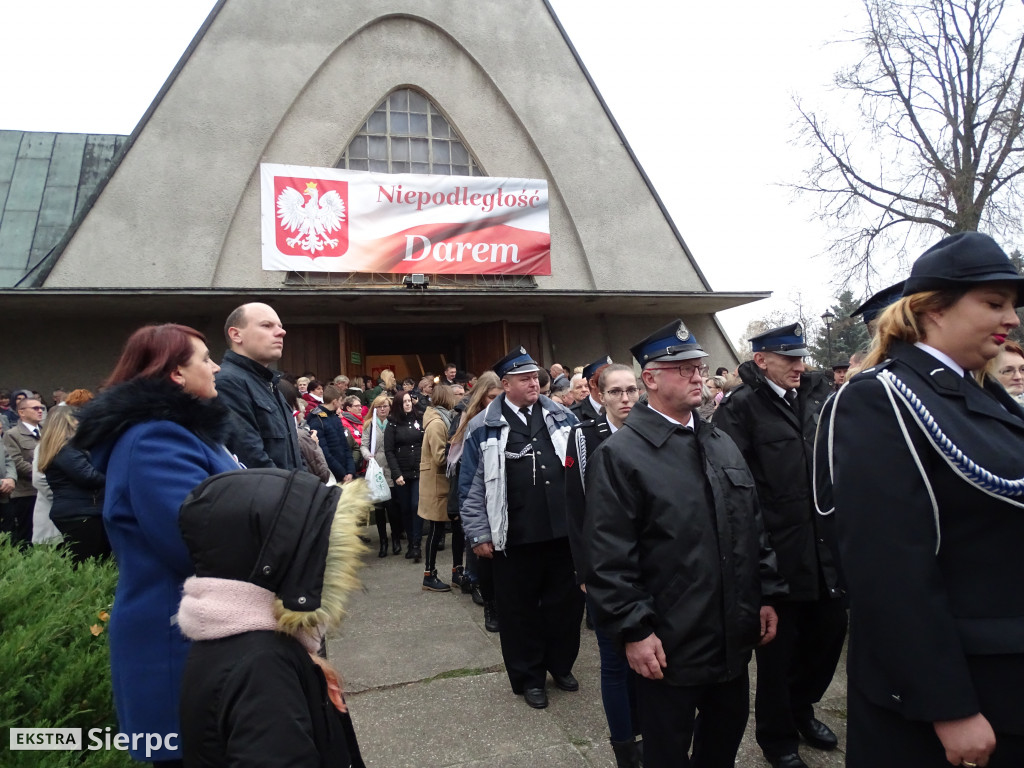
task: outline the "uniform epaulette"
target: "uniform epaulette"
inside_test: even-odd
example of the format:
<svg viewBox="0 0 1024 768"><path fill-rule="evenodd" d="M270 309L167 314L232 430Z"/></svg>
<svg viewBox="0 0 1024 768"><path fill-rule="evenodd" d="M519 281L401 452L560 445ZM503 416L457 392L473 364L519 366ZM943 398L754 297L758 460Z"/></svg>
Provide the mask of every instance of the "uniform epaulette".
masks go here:
<svg viewBox="0 0 1024 768"><path fill-rule="evenodd" d="M892 358L888 358L880 362L870 368L859 371L855 376L851 377L851 381L858 378L865 377L874 378L876 374L892 365L894 361Z"/></svg>

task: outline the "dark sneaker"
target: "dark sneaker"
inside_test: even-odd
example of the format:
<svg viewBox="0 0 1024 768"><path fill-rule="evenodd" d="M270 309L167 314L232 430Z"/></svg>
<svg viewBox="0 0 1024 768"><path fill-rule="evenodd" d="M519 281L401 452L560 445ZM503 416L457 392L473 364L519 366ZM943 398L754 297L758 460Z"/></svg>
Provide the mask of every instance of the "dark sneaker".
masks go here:
<svg viewBox="0 0 1024 768"><path fill-rule="evenodd" d="M436 571L428 571L423 574L422 591L443 592L450 592L452 587L437 578Z"/></svg>

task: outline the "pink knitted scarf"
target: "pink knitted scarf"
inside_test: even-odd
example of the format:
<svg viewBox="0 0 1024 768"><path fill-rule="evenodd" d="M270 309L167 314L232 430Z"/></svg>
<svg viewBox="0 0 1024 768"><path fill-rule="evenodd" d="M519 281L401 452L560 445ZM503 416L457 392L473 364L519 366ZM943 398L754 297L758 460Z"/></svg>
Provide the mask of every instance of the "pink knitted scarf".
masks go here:
<svg viewBox="0 0 1024 768"><path fill-rule="evenodd" d="M278 631L278 623L274 615L276 596L273 592L250 583L226 579L202 577L189 577L184 584L184 591L177 615L178 625L184 636L196 641L219 639L253 631ZM337 672L323 659L317 656L321 641L321 633L305 630L295 635L324 674L328 687L328 695L338 711L347 712L347 706L344 700L343 683Z"/></svg>
<svg viewBox="0 0 1024 768"><path fill-rule="evenodd" d="M178 625L184 635L193 640L208 640L224 638L252 631L274 631L278 629L278 622L274 615L275 593L251 583L236 580L202 577L190 577L184 583L184 592L178 611ZM296 637L310 653L315 653L319 649L320 641L319 633L303 632Z"/></svg>

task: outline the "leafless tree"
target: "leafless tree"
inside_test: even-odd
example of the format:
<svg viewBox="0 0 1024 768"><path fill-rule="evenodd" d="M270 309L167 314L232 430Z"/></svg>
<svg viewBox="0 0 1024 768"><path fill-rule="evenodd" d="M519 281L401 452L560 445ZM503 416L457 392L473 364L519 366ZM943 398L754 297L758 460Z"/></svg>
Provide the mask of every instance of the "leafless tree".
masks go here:
<svg viewBox="0 0 1024 768"><path fill-rule="evenodd" d="M836 88L858 97L860 121L849 129L839 128L797 99L801 140L817 151L818 158L795 189L818 198L818 214L836 233L829 251L843 288L853 281L870 286L883 258L906 261L909 249L956 232L981 228L1004 240L1022 231L1022 177L1024 166L1022 108L1024 104L1024 16L1020 5L1002 0L863 0L868 25L854 39L864 47L860 62L835 74Z"/></svg>

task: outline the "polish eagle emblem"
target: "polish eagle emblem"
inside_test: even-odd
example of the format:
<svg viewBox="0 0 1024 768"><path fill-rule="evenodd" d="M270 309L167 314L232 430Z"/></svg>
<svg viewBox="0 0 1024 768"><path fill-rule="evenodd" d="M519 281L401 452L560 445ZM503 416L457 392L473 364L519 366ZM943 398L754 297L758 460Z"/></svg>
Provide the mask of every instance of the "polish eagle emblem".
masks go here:
<svg viewBox="0 0 1024 768"><path fill-rule="evenodd" d="M340 229L346 217L345 204L338 192L331 190L320 196L315 182L307 182L304 193L291 186L285 187L277 198L277 214L283 228L296 234L285 241L289 247L299 247L313 255L327 247L335 248L340 240L331 238L330 234Z"/></svg>

